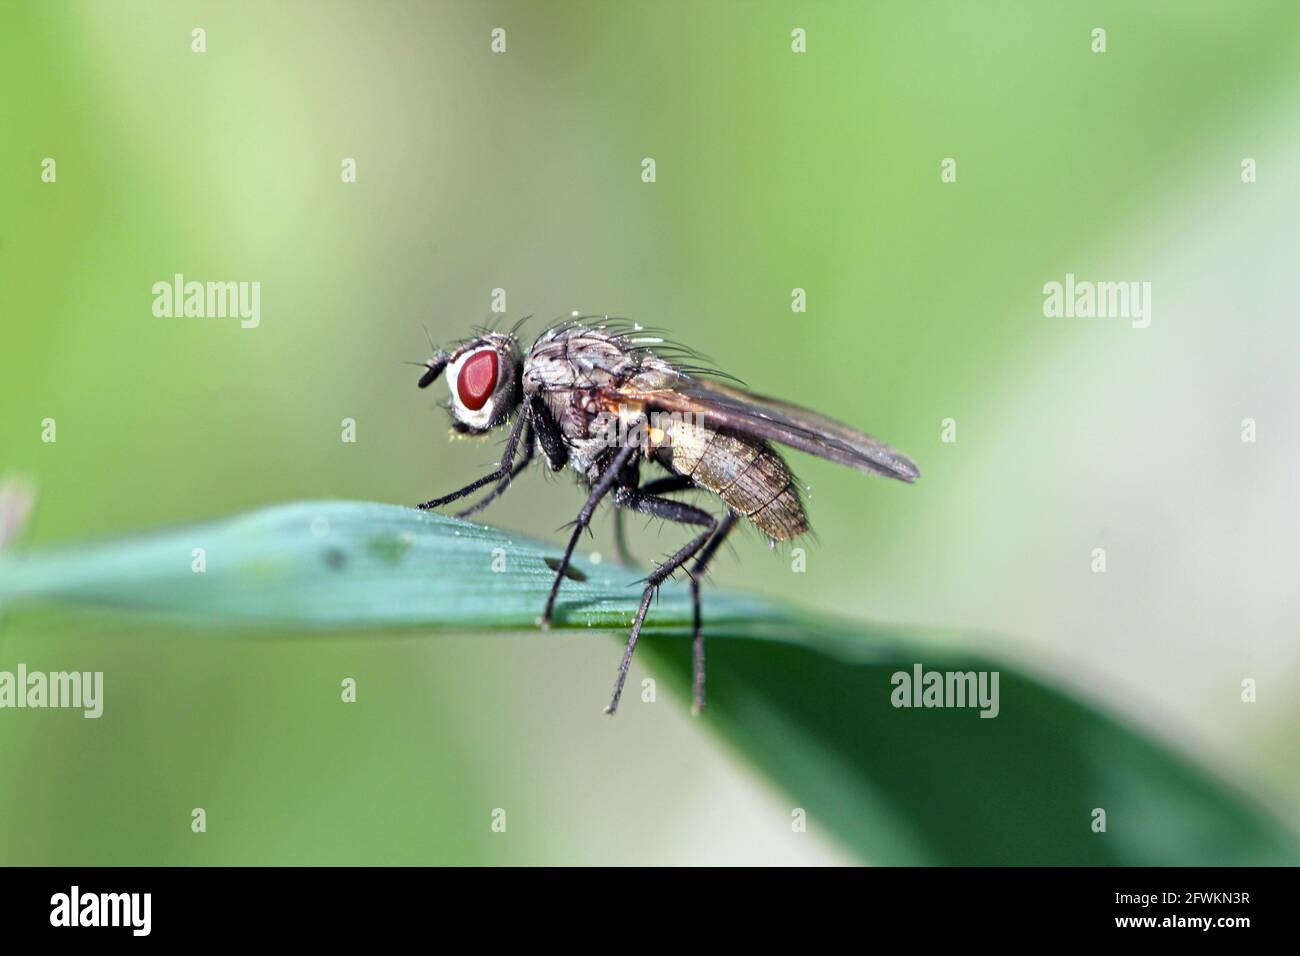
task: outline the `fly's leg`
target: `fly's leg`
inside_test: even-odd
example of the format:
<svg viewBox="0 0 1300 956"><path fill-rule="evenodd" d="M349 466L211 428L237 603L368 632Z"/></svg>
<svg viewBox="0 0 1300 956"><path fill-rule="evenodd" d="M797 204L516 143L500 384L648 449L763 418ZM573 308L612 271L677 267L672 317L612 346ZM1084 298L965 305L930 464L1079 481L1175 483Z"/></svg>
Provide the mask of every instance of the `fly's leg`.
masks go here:
<svg viewBox="0 0 1300 956"><path fill-rule="evenodd" d="M660 495L698 487L692 479L686 475L673 474L656 479L640 487L639 492L645 495Z"/></svg>
<svg viewBox="0 0 1300 956"><path fill-rule="evenodd" d="M626 567L636 567L636 562L628 549L622 510L616 509L613 513L614 531L614 543L619 562Z"/></svg>
<svg viewBox="0 0 1300 956"><path fill-rule="evenodd" d="M670 475L652 481L641 487L640 492L650 495L668 493L697 487L689 476L681 475ZM615 547L620 563L627 567L635 567L637 563L628 550L625 533L624 513L622 509L616 509L613 514Z"/></svg>
<svg viewBox="0 0 1300 956"><path fill-rule="evenodd" d="M556 575L542 616L538 624L544 629L549 628L558 591L568 569L574 549L584 529L588 527L595 510L600 501L609 491L622 474L624 468L638 450L638 446L629 444L620 448L601 474L575 520L572 534L562 559L556 569Z"/></svg>
<svg viewBox="0 0 1300 956"><path fill-rule="evenodd" d="M530 420L525 427L522 439L523 444L522 457L500 481L492 491L469 508L456 512L455 516L459 518L466 518L482 510L505 491L516 477L528 466L534 456L535 446L533 425Z"/></svg>
<svg viewBox="0 0 1300 956"><path fill-rule="evenodd" d="M549 408L538 394L533 394L527 403L535 429L538 442L542 445L543 453L552 471L558 471L568 463L568 448L564 440L562 431L554 419Z"/></svg>
<svg viewBox="0 0 1300 956"><path fill-rule="evenodd" d="M738 520L736 512L728 511L720 523L716 531L700 552L690 570L690 583L692 595L694 632L693 647L693 692L692 713L698 716L704 705L705 672L704 667L704 644L702 628L699 581L716 551Z"/></svg>
<svg viewBox="0 0 1300 956"><path fill-rule="evenodd" d="M492 482L510 478L511 465L515 456L523 430L530 419L528 413L521 413L511 428L499 467L491 473L450 494L423 503L415 506L423 511L439 507L463 497Z"/></svg>
<svg viewBox="0 0 1300 956"><path fill-rule="evenodd" d="M633 488L620 488L615 495L615 506L684 524L703 525L705 529L653 571L646 580L647 584L630 632L610 703L605 712L612 715L616 712L636 645L651 601L659 586L676 570L704 547L720 524L713 516L699 508L680 502L650 495ZM696 622L698 631L698 606L697 602Z"/></svg>

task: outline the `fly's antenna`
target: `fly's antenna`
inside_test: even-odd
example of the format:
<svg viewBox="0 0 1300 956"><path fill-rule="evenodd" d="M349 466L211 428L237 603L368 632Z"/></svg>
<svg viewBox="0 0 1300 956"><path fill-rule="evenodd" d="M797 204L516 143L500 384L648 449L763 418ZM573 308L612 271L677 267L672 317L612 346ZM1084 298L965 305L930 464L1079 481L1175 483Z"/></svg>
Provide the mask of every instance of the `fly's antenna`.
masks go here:
<svg viewBox="0 0 1300 956"><path fill-rule="evenodd" d="M422 324L429 346L432 357L428 360L416 363L407 362L402 364L417 365L427 370L418 383L418 387L422 389L426 388L436 380L449 362L450 356L436 345L427 326Z"/></svg>
<svg viewBox="0 0 1300 956"><path fill-rule="evenodd" d="M450 357L444 353L438 352L429 361L418 363L404 363L418 365L426 370L419 380L418 387L422 389L426 388L434 382L444 370L449 361Z"/></svg>

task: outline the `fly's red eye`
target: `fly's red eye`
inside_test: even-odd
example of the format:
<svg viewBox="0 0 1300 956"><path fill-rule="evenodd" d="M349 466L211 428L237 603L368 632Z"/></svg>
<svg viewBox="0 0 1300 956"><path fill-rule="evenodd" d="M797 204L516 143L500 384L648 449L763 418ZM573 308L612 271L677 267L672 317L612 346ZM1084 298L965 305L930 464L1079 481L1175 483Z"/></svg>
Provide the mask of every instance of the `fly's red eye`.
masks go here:
<svg viewBox="0 0 1300 956"><path fill-rule="evenodd" d="M494 350L486 349L470 357L463 365L458 375L457 388L460 400L465 407L475 411L481 409L491 395L497 382L498 372L498 356Z"/></svg>

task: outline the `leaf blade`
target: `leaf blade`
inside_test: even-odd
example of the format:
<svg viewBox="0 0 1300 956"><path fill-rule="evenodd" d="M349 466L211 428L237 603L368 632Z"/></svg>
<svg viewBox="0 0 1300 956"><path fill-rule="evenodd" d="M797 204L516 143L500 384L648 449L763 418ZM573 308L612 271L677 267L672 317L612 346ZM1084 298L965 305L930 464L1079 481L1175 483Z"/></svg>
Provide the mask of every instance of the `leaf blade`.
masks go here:
<svg viewBox="0 0 1300 956"><path fill-rule="evenodd" d="M710 642L708 723L807 811L811 826L824 826L866 861L901 864L1189 864L1294 863L1300 856L1293 831L1202 768L1072 696L999 663L938 646L922 634L818 617L754 596L711 590L704 609ZM75 603L163 613L212 627L332 629L522 630L532 627L551 584L558 548L484 526L386 504L304 501L215 522L107 543L28 555L0 555L0 604ZM999 671L1004 689L998 718L982 720L974 709L903 710L890 704L891 676L918 663L931 671ZM621 637L639 597L638 573L577 558L584 580L565 580L555 626L613 629ZM672 681L687 686L689 643L691 613L688 588L670 581L654 608L642 652L667 663ZM1091 831L1094 809L1107 810L1108 832ZM206 570L195 572L198 548Z"/></svg>

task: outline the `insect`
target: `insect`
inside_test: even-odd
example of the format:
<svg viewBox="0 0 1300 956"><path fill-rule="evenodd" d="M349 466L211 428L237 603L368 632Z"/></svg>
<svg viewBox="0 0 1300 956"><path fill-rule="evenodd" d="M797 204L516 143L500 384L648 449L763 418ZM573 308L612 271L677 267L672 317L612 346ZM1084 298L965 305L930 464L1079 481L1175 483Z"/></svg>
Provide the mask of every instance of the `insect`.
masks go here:
<svg viewBox="0 0 1300 956"><path fill-rule="evenodd" d="M605 713L615 714L644 621L657 588L678 569L687 568L693 604L694 713L704 703L704 652L699 581L721 543L741 519L749 521L775 544L808 532L809 525L798 486L773 442L864 471L911 483L921 474L906 455L846 425L784 401L755 395L723 380L730 377L700 365L700 356L650 329L605 317L572 317L544 329L525 354L515 327L509 331L485 330L447 350L435 350L417 384L424 389L445 373L449 383L454 431L477 436L508 425L509 430L498 468L464 487L419 505L422 510L442 507L492 484L491 490L458 517L475 514L504 492L538 452L552 471L572 467L589 490L561 560L548 563L556 573L539 625L548 629L576 545L602 500L612 495L620 551L625 552L618 515L625 510L689 526L696 533L648 575ZM670 496L694 489L712 494L726 506L721 517ZM641 467L655 466L667 473L641 484Z"/></svg>

